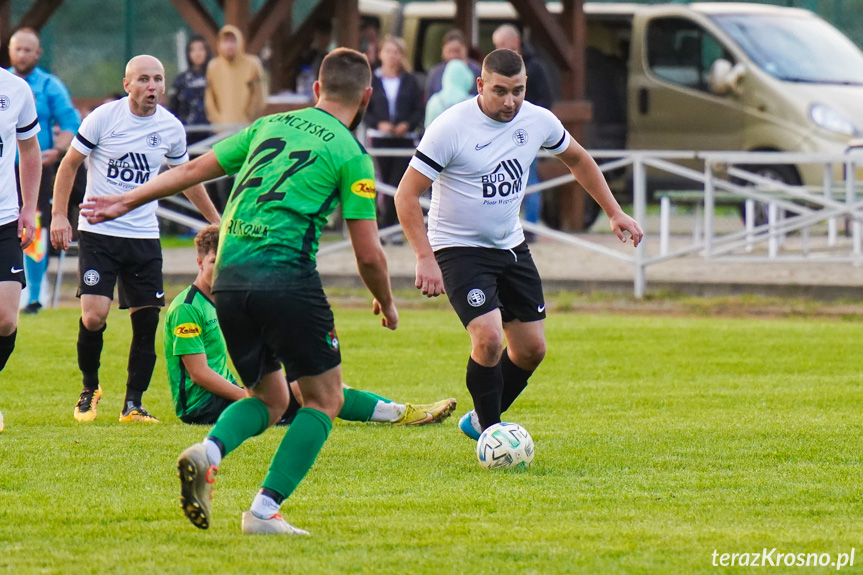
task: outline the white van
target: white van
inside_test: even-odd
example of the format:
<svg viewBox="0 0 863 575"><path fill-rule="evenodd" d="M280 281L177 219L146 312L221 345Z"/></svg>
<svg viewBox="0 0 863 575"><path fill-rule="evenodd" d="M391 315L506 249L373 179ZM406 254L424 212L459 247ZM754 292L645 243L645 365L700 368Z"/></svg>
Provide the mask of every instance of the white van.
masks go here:
<svg viewBox="0 0 863 575"><path fill-rule="evenodd" d="M851 139L863 136L863 52L833 26L807 10L759 4L717 2L649 5L588 2L584 5L587 25L586 72L586 98L593 104L593 119L586 129L586 146L595 149L625 149L783 151L843 153ZM412 2L403 6L400 31L408 46L408 56L420 74L439 60L443 34L453 26L454 2ZM484 54L492 49L491 34L503 22L522 27L515 9L507 2L477 2L478 46ZM757 172L791 183L820 184L823 175L819 166L757 166ZM530 29L523 32L534 47L542 47L541 38L532 38ZM548 3L549 12L560 13L560 3Z"/></svg>

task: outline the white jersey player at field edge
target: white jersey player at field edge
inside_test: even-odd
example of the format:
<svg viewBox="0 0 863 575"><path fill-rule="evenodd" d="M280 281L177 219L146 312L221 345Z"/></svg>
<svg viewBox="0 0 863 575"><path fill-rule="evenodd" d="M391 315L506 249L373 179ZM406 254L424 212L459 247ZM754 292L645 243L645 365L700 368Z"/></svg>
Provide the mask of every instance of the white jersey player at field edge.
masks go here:
<svg viewBox="0 0 863 575"><path fill-rule="evenodd" d="M623 243L630 239L636 247L644 235L637 221L625 214L613 196L594 159L570 136L554 113L523 100L529 83L520 54L503 48L490 53L483 62L482 75L477 81L478 96L451 107L435 120L426 131L397 190L396 205L400 222L417 258L415 286L430 298L445 292L470 336L472 348L467 367L466 382L475 407L460 420L459 429L474 440L487 428L496 423L517 398L544 357L546 349L544 330L545 306L540 277L533 262L518 216L530 166L540 148L546 150L562 161L608 216L612 230ZM426 234L419 198L432 185L432 199Z"/></svg>
<svg viewBox="0 0 863 575"><path fill-rule="evenodd" d="M77 345L78 367L82 373L83 385L74 413L76 421L87 422L96 419L96 406L102 394L99 373L104 331L117 283L120 309L129 309L132 329L125 397L119 420L123 422L158 422L142 405L142 394L147 390L156 360L155 340L160 308L164 306L161 248L155 202L151 202L108 224L96 227L79 218L79 295L82 309ZM72 238L72 228L66 214L74 177L83 160L88 159L86 198L123 194L156 177L163 160L173 167L189 161L184 128L174 115L158 104L165 92L165 73L161 62L152 56L140 55L131 59L126 66L123 84L128 97L98 106L83 122L59 168L55 183L52 211L51 240L55 248L66 250ZM186 195L210 223L219 223L220 217L201 184L188 188Z"/></svg>
<svg viewBox="0 0 863 575"><path fill-rule="evenodd" d="M40 129L34 100L29 85L22 79L4 70L0 70L0 373L5 366L15 346L19 311L18 306L22 289L26 285L24 269L23 250L32 243L36 230L36 207L41 171L41 154L37 136ZM15 179L15 165L16 149L20 158L18 166L21 188L22 204L20 208ZM0 413L0 433L4 428L4 419Z"/></svg>

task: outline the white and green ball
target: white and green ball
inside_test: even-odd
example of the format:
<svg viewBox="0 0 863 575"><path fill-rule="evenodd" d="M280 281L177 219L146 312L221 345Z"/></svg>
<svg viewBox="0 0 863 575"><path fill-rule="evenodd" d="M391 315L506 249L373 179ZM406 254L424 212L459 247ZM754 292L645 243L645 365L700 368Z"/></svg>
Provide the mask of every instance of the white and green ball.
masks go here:
<svg viewBox="0 0 863 575"><path fill-rule="evenodd" d="M501 422L486 429L480 436L477 443L477 457L481 466L486 469L526 468L530 466L534 456L534 444L529 432L517 423Z"/></svg>

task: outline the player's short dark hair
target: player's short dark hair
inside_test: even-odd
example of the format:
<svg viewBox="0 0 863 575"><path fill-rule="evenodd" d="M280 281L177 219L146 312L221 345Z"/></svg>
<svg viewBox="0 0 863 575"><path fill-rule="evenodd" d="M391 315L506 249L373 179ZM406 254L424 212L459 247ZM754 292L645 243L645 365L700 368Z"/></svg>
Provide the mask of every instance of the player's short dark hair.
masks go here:
<svg viewBox="0 0 863 575"><path fill-rule="evenodd" d="M202 257L207 255L210 251L217 252L219 237L219 226L215 224L211 224L201 230L195 237L195 243L197 254Z"/></svg>
<svg viewBox="0 0 863 575"><path fill-rule="evenodd" d="M497 49L488 54L483 61L482 69L483 73L496 73L506 77L512 77L517 75L525 69L523 59L517 52L507 49Z"/></svg>
<svg viewBox="0 0 863 575"><path fill-rule="evenodd" d="M331 52L323 59L319 74L321 89L328 99L345 104L355 103L361 98L363 93L371 84L371 71L366 56L359 52L348 48L337 48Z"/></svg>

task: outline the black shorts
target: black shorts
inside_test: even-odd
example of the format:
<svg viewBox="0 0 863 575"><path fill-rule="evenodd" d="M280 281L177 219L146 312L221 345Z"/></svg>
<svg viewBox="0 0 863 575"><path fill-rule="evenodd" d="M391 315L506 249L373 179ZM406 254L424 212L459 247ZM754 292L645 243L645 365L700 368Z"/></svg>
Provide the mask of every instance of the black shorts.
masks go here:
<svg viewBox="0 0 863 575"><path fill-rule="evenodd" d="M114 288L117 283L120 308L154 306L163 307L165 302L163 289L162 266L162 253L159 239L139 239L118 237L79 231L79 285L77 295L100 295L113 299Z"/></svg>
<svg viewBox="0 0 863 575"><path fill-rule="evenodd" d="M302 377L319 375L341 364L340 348L332 313L320 283L302 289L263 291L221 291L214 294L217 314L230 356L244 386L251 389L259 383L263 375L284 368L289 382Z"/></svg>
<svg viewBox="0 0 863 575"><path fill-rule="evenodd" d="M203 406L200 406L195 410L180 417L181 421L188 424L207 425L215 424L221 414L233 401L217 395L213 395Z"/></svg>
<svg viewBox="0 0 863 575"><path fill-rule="evenodd" d="M448 298L464 326L477 317L500 307L503 322L518 320L525 322L538 321L545 318L545 304L540 277L531 256L527 243L523 243L511 250L475 247L458 247L444 248L435 252L435 257L442 272L444 284Z"/></svg>
<svg viewBox="0 0 863 575"><path fill-rule="evenodd" d="M21 283L22 288L26 286L26 282L23 261L23 252L21 248L20 239L17 235L17 231L18 221L16 220L0 226L0 282L9 281L15 281Z"/></svg>

